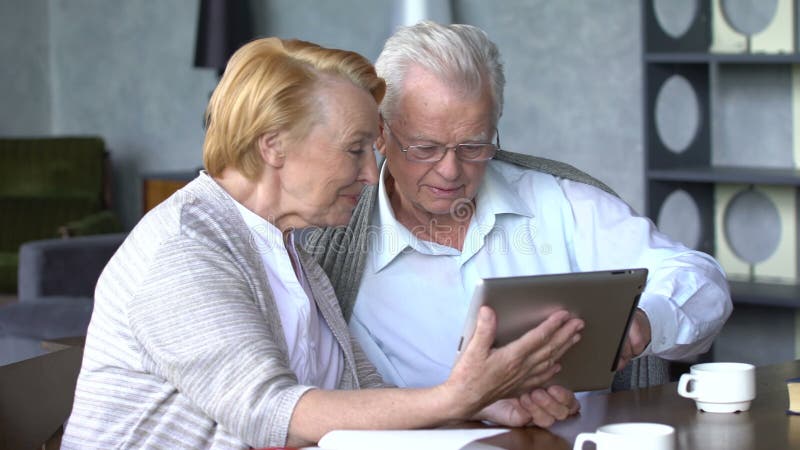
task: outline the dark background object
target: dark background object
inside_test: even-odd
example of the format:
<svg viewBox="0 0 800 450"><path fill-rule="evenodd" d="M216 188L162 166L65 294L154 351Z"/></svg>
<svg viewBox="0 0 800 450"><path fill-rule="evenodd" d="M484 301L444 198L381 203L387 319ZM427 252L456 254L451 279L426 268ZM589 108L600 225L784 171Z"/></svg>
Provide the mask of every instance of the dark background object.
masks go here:
<svg viewBox="0 0 800 450"><path fill-rule="evenodd" d="M254 36L252 17L248 0L200 0L200 5L196 40L194 65L198 67L215 68L221 77L230 56L241 46L251 40Z"/></svg>

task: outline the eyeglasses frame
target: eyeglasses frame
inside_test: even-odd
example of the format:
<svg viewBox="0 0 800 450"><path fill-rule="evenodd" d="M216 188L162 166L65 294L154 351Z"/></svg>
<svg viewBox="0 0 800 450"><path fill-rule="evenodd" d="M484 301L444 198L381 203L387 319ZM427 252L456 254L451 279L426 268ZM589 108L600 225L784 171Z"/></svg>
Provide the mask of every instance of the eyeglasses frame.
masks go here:
<svg viewBox="0 0 800 450"><path fill-rule="evenodd" d="M440 145L434 145L438 147L444 147L445 149L440 158L436 160L421 160L409 158L408 149L415 147L427 147L433 145L412 145L404 146L397 135L394 132L389 125L387 120L382 118L384 126L385 126L389 133L398 145L400 150L404 154L407 161L418 163L437 163L444 159L448 150L453 149L458 160L463 162L472 163L479 163L488 161L494 158L499 150L501 150L500 143L499 130L495 127L495 144L488 143L476 144L469 144L461 143L450 146ZM458 150L462 145L494 145L495 149L491 156L487 158L475 159L462 159Z"/></svg>

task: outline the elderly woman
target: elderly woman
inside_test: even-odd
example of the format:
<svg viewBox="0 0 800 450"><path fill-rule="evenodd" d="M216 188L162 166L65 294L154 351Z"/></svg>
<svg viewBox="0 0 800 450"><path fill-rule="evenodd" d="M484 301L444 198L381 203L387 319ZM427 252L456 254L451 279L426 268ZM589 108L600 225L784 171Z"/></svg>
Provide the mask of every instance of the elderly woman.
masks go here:
<svg viewBox="0 0 800 450"><path fill-rule="evenodd" d="M314 442L330 429L432 427L449 421L469 419L494 400L524 393L546 381L559 369L554 361L576 341L581 322L562 313L503 349L492 349L494 315L487 307L482 313L475 336L445 383L430 389L384 389L380 378L350 337L329 281L317 264L295 244L291 231L302 227L346 224L365 185L377 182L373 145L378 133L377 105L386 87L367 60L355 53L323 48L310 43L269 38L248 43L233 56L208 105L204 160L206 171L142 219L107 266L98 283L74 405L63 440L63 448L217 448L234 449Z"/></svg>

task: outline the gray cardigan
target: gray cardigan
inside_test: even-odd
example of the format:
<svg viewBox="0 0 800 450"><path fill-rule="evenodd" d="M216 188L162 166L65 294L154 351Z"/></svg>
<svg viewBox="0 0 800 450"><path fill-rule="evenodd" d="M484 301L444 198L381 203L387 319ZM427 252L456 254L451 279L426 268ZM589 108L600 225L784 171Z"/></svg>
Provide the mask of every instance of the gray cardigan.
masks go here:
<svg viewBox="0 0 800 450"><path fill-rule="evenodd" d="M63 448L203 448L236 449L285 445L290 417L300 396L312 387L300 385L290 367L281 321L259 253L248 229L230 198L209 175L202 174L143 218L116 253L101 276L96 289L95 308L89 330L73 408L63 440ZM381 379L359 348L351 339L332 288L324 272L307 253L299 252L315 302L343 351L345 363L339 389L382 386Z"/></svg>
<svg viewBox="0 0 800 450"><path fill-rule="evenodd" d="M318 229L308 233L305 237L305 247L317 260L328 275L339 299L345 318L349 320L355 303L368 252L366 231L373 209L377 204L377 186L371 186L364 191L347 227ZM564 163L548 159L499 150L496 159L555 176L588 184L616 195L607 185L572 166ZM667 363L659 358L649 356L635 360L615 376L613 389L618 390L662 384L668 381Z"/></svg>

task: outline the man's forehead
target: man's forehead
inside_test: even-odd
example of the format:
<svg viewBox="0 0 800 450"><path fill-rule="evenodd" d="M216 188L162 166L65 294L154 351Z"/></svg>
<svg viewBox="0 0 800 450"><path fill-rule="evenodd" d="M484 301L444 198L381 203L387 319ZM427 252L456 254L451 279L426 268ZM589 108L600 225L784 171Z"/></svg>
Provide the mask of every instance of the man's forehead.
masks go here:
<svg viewBox="0 0 800 450"><path fill-rule="evenodd" d="M420 105L413 106L414 101L406 104L400 103L397 114L392 117L389 124L393 131L399 131L403 137L410 139L427 139L445 134L456 134L462 139L470 139L489 138L494 129L490 107L482 105L476 100L474 105L470 107L471 113L460 114L461 108L445 108L433 107L430 102L424 102Z"/></svg>

